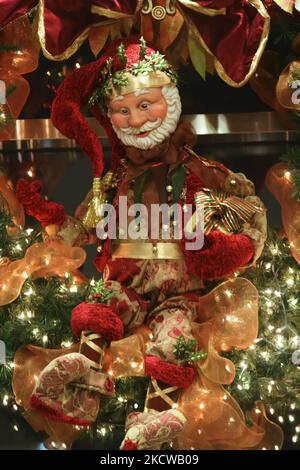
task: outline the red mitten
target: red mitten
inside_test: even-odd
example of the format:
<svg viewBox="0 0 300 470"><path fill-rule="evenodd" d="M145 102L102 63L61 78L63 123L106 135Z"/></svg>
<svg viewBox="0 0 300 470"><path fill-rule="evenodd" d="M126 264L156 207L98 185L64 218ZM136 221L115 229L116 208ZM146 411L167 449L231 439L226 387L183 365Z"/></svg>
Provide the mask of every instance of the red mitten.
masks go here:
<svg viewBox="0 0 300 470"><path fill-rule="evenodd" d="M123 336L123 324L120 318L111 307L102 303L94 303L82 302L73 309L71 320L71 327L74 335L78 337L82 331L91 331L99 334L105 339L111 341L120 340Z"/></svg>
<svg viewBox="0 0 300 470"><path fill-rule="evenodd" d="M91 378L90 361L85 356L79 353L72 353L57 358L50 362L40 375L37 382L30 401L31 406L42 413L50 419L71 424L87 426L94 422L99 411L100 395L103 389L111 389L110 384L103 383L102 373L97 376L95 371ZM97 391L100 393L91 393L90 389L94 392ZM75 387L75 382L79 385Z"/></svg>
<svg viewBox="0 0 300 470"><path fill-rule="evenodd" d="M42 188L42 183L38 180L31 182L21 178L16 185L16 193L18 200L24 207L28 215L32 216L41 223L44 228L50 225L56 225L61 226L64 222L66 218L65 210L63 205L48 201L43 198L40 193Z"/></svg>
<svg viewBox="0 0 300 470"><path fill-rule="evenodd" d="M249 263L254 255L254 249L250 238L242 234L227 234L217 231L213 231L205 237L205 243L203 248L198 251L190 250L186 250L185 245L185 239L182 243L182 248L184 253L187 266L191 273L198 276L202 279L210 280L220 278L229 274Z"/></svg>

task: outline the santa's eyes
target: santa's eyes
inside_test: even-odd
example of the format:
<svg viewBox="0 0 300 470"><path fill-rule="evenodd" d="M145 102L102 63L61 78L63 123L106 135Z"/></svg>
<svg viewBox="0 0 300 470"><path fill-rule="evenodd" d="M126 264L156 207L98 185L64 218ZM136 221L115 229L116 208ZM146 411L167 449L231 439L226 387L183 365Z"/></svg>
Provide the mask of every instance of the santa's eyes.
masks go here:
<svg viewBox="0 0 300 470"><path fill-rule="evenodd" d="M127 107L122 107L122 108L115 110L111 111L114 113L119 113L124 116L128 116L130 113L130 109ZM148 110L151 104L151 103L147 101L143 101L137 106L139 110L143 111Z"/></svg>
<svg viewBox="0 0 300 470"><path fill-rule="evenodd" d="M149 102L145 101L143 101L139 106L140 109L143 110L147 110L149 108L150 104Z"/></svg>

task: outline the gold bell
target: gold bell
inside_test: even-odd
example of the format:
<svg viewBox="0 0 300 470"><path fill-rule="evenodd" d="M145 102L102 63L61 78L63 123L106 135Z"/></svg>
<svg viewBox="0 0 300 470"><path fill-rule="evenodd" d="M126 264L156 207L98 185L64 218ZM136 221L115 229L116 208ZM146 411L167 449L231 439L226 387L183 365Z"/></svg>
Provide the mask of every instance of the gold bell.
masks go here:
<svg viewBox="0 0 300 470"><path fill-rule="evenodd" d="M99 177L95 177L93 181L93 196L88 205L88 208L82 222L84 226L88 229L92 229L96 227L98 223L101 219L101 205L107 202L107 195L105 191L106 187L108 187L111 183L113 174L109 171L102 179Z"/></svg>

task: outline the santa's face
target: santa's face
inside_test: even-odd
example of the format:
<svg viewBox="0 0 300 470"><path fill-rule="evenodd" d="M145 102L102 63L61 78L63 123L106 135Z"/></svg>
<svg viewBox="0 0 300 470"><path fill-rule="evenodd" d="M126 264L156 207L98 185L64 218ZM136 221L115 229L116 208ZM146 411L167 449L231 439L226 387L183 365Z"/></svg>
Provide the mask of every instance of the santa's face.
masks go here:
<svg viewBox="0 0 300 470"><path fill-rule="evenodd" d="M144 150L148 150L161 143L175 131L181 114L181 104L179 94L177 88L172 85L168 85L162 88L150 88L138 90L135 92L115 98L109 102L109 116L113 127L117 135L125 146L132 146Z"/></svg>

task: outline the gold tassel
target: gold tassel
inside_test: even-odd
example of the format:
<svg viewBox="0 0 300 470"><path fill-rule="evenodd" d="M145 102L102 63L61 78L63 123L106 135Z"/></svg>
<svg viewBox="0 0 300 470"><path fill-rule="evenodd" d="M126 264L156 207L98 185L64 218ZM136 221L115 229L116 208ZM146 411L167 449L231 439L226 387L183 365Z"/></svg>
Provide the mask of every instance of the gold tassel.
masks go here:
<svg viewBox="0 0 300 470"><path fill-rule="evenodd" d="M86 214L83 219L83 224L87 229L91 229L96 228L97 224L101 219L100 213L101 205L107 203L107 195L104 189L108 188L112 181L113 173L108 171L103 178L95 177L93 181L93 196L88 205L88 208Z"/></svg>

